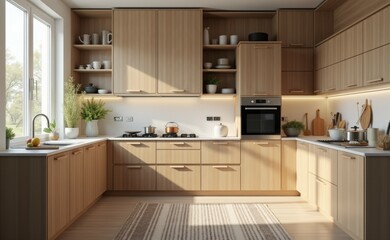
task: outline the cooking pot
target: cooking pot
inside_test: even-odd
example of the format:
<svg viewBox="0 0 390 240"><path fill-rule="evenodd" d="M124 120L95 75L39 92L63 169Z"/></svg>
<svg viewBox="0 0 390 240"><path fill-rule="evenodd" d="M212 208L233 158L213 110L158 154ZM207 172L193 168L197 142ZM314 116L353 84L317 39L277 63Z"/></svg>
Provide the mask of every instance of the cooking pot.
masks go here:
<svg viewBox="0 0 390 240"><path fill-rule="evenodd" d="M356 130L359 128L355 126L351 128L354 130L348 130L347 133L347 141L356 141L361 142L366 141L366 132L363 130Z"/></svg>
<svg viewBox="0 0 390 240"><path fill-rule="evenodd" d="M167 134L178 133L179 129L179 125L175 122L168 122L165 126L165 131Z"/></svg>
<svg viewBox="0 0 390 240"><path fill-rule="evenodd" d="M154 127L150 125L148 127L144 127L144 130L145 134L154 134L155 132L156 127Z"/></svg>

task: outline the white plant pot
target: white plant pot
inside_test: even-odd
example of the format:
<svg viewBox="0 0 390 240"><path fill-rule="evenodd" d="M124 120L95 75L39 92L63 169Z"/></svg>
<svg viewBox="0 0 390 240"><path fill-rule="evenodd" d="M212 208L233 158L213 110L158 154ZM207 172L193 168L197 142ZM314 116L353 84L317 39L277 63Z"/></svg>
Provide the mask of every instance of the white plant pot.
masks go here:
<svg viewBox="0 0 390 240"><path fill-rule="evenodd" d="M87 121L86 124L86 136L89 137L94 137L98 136L98 120L94 120L90 121Z"/></svg>
<svg viewBox="0 0 390 240"><path fill-rule="evenodd" d="M217 89L217 85L211 84L207 85L206 84L206 89L207 93L213 94L216 93Z"/></svg>
<svg viewBox="0 0 390 240"><path fill-rule="evenodd" d="M79 128L65 128L65 138L69 139L73 139L78 137L79 135Z"/></svg>
<svg viewBox="0 0 390 240"><path fill-rule="evenodd" d="M59 138L59 133L57 132L51 132L53 133L49 133L49 136L50 140L58 140Z"/></svg>

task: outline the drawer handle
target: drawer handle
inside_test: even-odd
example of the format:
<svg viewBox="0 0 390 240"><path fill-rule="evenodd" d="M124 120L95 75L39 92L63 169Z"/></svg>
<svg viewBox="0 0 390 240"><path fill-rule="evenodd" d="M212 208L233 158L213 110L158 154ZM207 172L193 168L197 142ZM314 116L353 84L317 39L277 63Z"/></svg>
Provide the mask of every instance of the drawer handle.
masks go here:
<svg viewBox="0 0 390 240"><path fill-rule="evenodd" d="M213 142L213 145L228 145L228 142Z"/></svg>
<svg viewBox="0 0 390 240"><path fill-rule="evenodd" d="M170 166L170 168L177 169L183 169L186 167L182 165L178 166Z"/></svg>
<svg viewBox="0 0 390 240"><path fill-rule="evenodd" d="M316 182L322 183L323 185L327 185L326 182L325 182L318 178L316 178Z"/></svg>
<svg viewBox="0 0 390 240"><path fill-rule="evenodd" d="M271 143L267 142L253 142L254 145L268 145Z"/></svg>
<svg viewBox="0 0 390 240"><path fill-rule="evenodd" d="M173 142L169 144L173 145L184 145L187 143L183 142Z"/></svg>
<svg viewBox="0 0 390 240"><path fill-rule="evenodd" d="M142 145L142 143L140 142L130 142L132 143L128 143L128 145Z"/></svg>
<svg viewBox="0 0 390 240"><path fill-rule="evenodd" d="M304 91L302 90L290 90L289 93L304 93Z"/></svg>
<svg viewBox="0 0 390 240"><path fill-rule="evenodd" d="M176 90L170 90L170 92L175 93L182 93L186 91L182 89L178 89Z"/></svg>
<svg viewBox="0 0 390 240"><path fill-rule="evenodd" d="M348 88L352 87L356 87L358 85L356 84L350 84L352 85L347 85Z"/></svg>
<svg viewBox="0 0 390 240"><path fill-rule="evenodd" d="M302 43L292 43L288 45L291 46L296 46L296 47L300 46L304 46L304 44Z"/></svg>
<svg viewBox="0 0 390 240"><path fill-rule="evenodd" d="M140 89L129 89L125 91L127 92L134 93L139 93L143 91Z"/></svg>
<svg viewBox="0 0 390 240"><path fill-rule="evenodd" d="M68 157L65 155L62 156L54 158L54 160L58 161L57 160L65 159Z"/></svg>
<svg viewBox="0 0 390 240"><path fill-rule="evenodd" d="M269 95L267 93L263 92L257 92L253 93L253 95Z"/></svg>
<svg viewBox="0 0 390 240"><path fill-rule="evenodd" d="M76 155L81 154L82 151L78 150L79 151L72 152L72 155Z"/></svg>
<svg viewBox="0 0 390 240"><path fill-rule="evenodd" d="M95 149L95 146L93 146L85 148L88 150L92 150Z"/></svg>
<svg viewBox="0 0 390 240"><path fill-rule="evenodd" d="M319 148L317 149L323 152L327 152L327 150L322 148Z"/></svg>
<svg viewBox="0 0 390 240"><path fill-rule="evenodd" d="M355 160L357 158L349 156L345 155L343 155L343 158L351 160Z"/></svg>
<svg viewBox="0 0 390 240"><path fill-rule="evenodd" d="M213 168L220 169L228 169L229 167L225 165L220 165L218 166L212 166Z"/></svg>
<svg viewBox="0 0 390 240"><path fill-rule="evenodd" d="M316 93L320 93L322 91L320 90L315 90L312 92Z"/></svg>
<svg viewBox="0 0 390 240"><path fill-rule="evenodd" d="M268 46L255 45L254 48L255 49L269 49L272 47Z"/></svg>
<svg viewBox="0 0 390 240"><path fill-rule="evenodd" d="M374 79L367 81L367 83L371 83L382 82L383 80L383 78L376 78L378 79Z"/></svg>
<svg viewBox="0 0 390 240"><path fill-rule="evenodd" d="M127 169L140 169L143 167L141 166L127 166Z"/></svg>
<svg viewBox="0 0 390 240"><path fill-rule="evenodd" d="M335 91L337 89L335 88L331 88L327 89L327 91Z"/></svg>

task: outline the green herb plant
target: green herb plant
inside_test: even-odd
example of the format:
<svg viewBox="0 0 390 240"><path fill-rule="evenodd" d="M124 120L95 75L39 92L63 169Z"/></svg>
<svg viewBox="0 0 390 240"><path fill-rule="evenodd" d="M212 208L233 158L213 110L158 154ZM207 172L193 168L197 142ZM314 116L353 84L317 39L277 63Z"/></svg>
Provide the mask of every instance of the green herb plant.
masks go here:
<svg viewBox="0 0 390 240"><path fill-rule="evenodd" d="M103 119L111 111L107 109L103 106L106 104L102 101L103 100L95 101L93 97L92 99L87 99L86 101L82 102L81 114L81 118L86 121L89 121Z"/></svg>
<svg viewBox="0 0 390 240"><path fill-rule="evenodd" d="M81 105L80 100L78 94L80 90L81 86L80 84L75 84L74 81L73 77L69 77L69 79L65 82L64 87L64 115L66 126L69 128L75 128L77 123L80 118L81 110Z"/></svg>
<svg viewBox="0 0 390 240"><path fill-rule="evenodd" d="M15 136L15 134L12 128L10 128L6 127L6 139L12 140Z"/></svg>
<svg viewBox="0 0 390 240"><path fill-rule="evenodd" d="M43 129L44 132L47 133L53 133L57 132L56 123L56 122L54 119L53 122L50 123L48 127Z"/></svg>
<svg viewBox="0 0 390 240"><path fill-rule="evenodd" d="M218 80L215 76L207 76L204 80L205 85L218 85L219 81L220 82L219 78Z"/></svg>
<svg viewBox="0 0 390 240"><path fill-rule="evenodd" d="M301 130L305 129L304 128L304 124L302 122L294 120L293 120L291 121L290 121L282 125L282 128L283 130L287 128L295 128Z"/></svg>

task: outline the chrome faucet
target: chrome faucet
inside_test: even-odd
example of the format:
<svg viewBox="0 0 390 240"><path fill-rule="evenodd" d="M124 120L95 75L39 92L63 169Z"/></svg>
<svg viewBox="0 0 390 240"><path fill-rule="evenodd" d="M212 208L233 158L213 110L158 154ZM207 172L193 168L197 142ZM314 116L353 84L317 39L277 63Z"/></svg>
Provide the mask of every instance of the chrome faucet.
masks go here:
<svg viewBox="0 0 390 240"><path fill-rule="evenodd" d="M34 138L35 132L35 120L38 116L42 116L46 118L47 122L47 126L48 128L50 124L49 119L46 115L41 113L42 114L38 114L33 117L32 124L32 138Z"/></svg>

